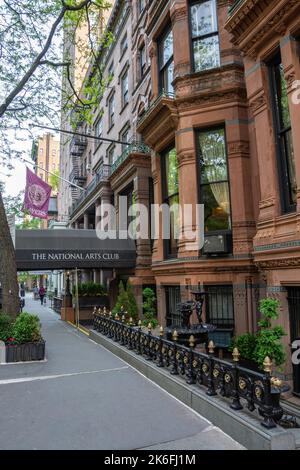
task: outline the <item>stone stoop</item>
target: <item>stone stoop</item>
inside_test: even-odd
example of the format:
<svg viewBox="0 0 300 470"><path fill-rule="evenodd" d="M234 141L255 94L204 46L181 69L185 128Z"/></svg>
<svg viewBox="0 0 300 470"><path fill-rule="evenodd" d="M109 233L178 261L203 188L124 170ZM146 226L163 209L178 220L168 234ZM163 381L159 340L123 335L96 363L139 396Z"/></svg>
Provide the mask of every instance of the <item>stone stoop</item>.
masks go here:
<svg viewBox="0 0 300 470"><path fill-rule="evenodd" d="M163 368L159 368L152 362L147 360L97 332L94 330L90 330L90 339L101 345L122 359L165 390L198 413L242 445L249 450L294 450L300 447L300 429L287 430L279 427L269 430L260 425L262 418L247 410L236 411L230 408L228 401L219 396L209 397L201 388L194 385L187 385L183 379L177 376L170 375L170 372Z"/></svg>

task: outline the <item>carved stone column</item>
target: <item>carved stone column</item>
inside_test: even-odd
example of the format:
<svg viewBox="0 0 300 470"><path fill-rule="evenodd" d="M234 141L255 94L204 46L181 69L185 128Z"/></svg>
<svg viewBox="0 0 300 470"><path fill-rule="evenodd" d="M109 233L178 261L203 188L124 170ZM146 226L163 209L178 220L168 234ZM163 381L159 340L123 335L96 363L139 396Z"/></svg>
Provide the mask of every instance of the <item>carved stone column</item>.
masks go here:
<svg viewBox="0 0 300 470"><path fill-rule="evenodd" d="M191 72L191 63L190 32L188 12L189 6L186 0L176 0L171 4L170 12L172 24L174 45L174 79L187 75Z"/></svg>
<svg viewBox="0 0 300 470"><path fill-rule="evenodd" d="M280 213L279 200L278 175L275 155L276 155L274 130L273 125L272 115L269 110L270 104L268 100L269 92L269 79L267 67L263 63L254 65L251 63L252 67L246 70L246 78L250 109L255 121L256 138L257 146L260 181L261 199L259 205L259 222L272 220Z"/></svg>
<svg viewBox="0 0 300 470"><path fill-rule="evenodd" d="M299 43L290 37L288 38L284 38L281 42L281 51L282 61L284 68L284 72L286 81L289 100L289 108L291 120L293 145L295 160L295 167L297 183L297 204L298 222L297 227L300 232L300 159L295 157L300 155L300 138L297 131L299 126L300 118L300 72L299 51L298 49Z"/></svg>

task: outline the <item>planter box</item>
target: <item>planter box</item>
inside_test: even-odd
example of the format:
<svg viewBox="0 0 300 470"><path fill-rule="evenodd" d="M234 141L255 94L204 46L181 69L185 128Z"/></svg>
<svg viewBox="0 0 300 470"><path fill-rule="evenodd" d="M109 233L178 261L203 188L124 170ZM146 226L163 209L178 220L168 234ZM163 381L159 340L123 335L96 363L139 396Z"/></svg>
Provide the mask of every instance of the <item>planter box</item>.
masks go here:
<svg viewBox="0 0 300 470"><path fill-rule="evenodd" d="M41 340L40 342L19 344L6 345L6 363L13 362L36 361L44 360L45 356L45 341Z"/></svg>
<svg viewBox="0 0 300 470"><path fill-rule="evenodd" d="M109 298L106 294L102 296L80 296L79 299L79 308L83 307L86 308L92 308L97 307L97 308L101 307L101 308L105 307L109 310ZM73 297L73 301L74 303L74 299Z"/></svg>

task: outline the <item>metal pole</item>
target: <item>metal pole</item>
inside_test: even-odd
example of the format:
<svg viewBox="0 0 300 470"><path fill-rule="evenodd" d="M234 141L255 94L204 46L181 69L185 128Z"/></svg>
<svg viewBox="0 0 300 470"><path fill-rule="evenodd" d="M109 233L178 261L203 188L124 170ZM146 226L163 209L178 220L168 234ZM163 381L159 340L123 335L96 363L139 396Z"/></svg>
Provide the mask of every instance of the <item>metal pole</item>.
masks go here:
<svg viewBox="0 0 300 470"><path fill-rule="evenodd" d="M22 157L19 159L31 165L32 165L41 170L62 180L75 187L85 192L86 190L85 188L81 187L62 177L47 170L39 166L34 163L27 160Z"/></svg>
<svg viewBox="0 0 300 470"><path fill-rule="evenodd" d="M106 138L101 137L88 134L80 133L80 132L64 130L62 129L45 126L37 125L37 124L30 127L35 127L43 129L46 129L66 134L84 137L111 143L116 143L129 146L133 144L132 143L123 141Z"/></svg>
<svg viewBox="0 0 300 470"><path fill-rule="evenodd" d="M76 266L75 271L75 285L76 301L76 305L75 309L76 315L76 323L77 329L79 326L79 306L78 289L78 270Z"/></svg>

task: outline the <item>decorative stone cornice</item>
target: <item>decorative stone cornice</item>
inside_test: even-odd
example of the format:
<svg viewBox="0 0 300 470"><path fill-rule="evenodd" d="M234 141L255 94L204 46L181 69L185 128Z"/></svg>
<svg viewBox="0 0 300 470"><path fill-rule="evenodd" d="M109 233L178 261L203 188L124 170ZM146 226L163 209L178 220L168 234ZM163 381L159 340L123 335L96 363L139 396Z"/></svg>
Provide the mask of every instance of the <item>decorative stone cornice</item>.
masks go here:
<svg viewBox="0 0 300 470"><path fill-rule="evenodd" d="M255 265L260 269L269 270L281 268L285 268L298 267L300 266L300 257L294 257L288 258L284 258L265 260L254 260Z"/></svg>
<svg viewBox="0 0 300 470"><path fill-rule="evenodd" d="M192 109L196 107L207 107L214 106L217 104L226 104L232 102L246 102L247 98L246 94L246 90L235 90L229 90L217 92L216 93L204 94L199 96L195 96L191 95L190 97L182 98L177 100L177 104L179 109L184 110L188 108Z"/></svg>
<svg viewBox="0 0 300 470"><path fill-rule="evenodd" d="M228 65L221 68L197 73L190 74L189 76L185 76L175 75L174 84L177 98L182 98L185 96L190 96L199 93L209 93L222 91L229 88L232 89L233 87L240 88L245 88L244 71L243 67L234 64L232 65Z"/></svg>
<svg viewBox="0 0 300 470"><path fill-rule="evenodd" d="M187 20L188 16L188 12L186 6L184 5L185 6L179 5L178 7L175 3L175 6L171 8L170 12L172 24L174 25L174 23L185 20Z"/></svg>
<svg viewBox="0 0 300 470"><path fill-rule="evenodd" d="M224 27L233 35L233 43L238 46L243 53L253 59L256 59L259 51L270 38L284 35L288 27L289 22L300 12L300 4L299 0L246 0L232 12Z"/></svg>

